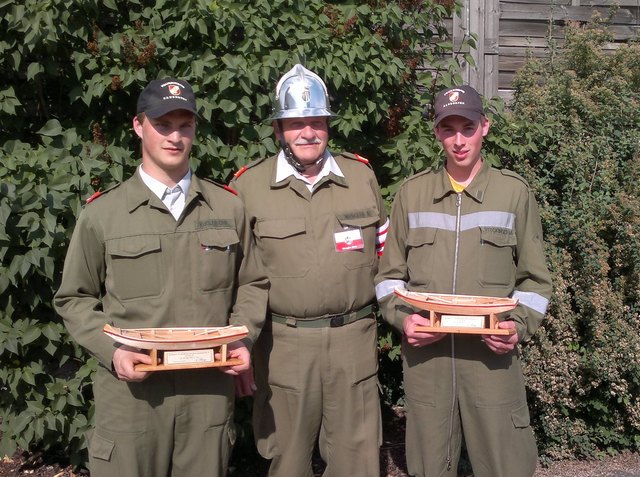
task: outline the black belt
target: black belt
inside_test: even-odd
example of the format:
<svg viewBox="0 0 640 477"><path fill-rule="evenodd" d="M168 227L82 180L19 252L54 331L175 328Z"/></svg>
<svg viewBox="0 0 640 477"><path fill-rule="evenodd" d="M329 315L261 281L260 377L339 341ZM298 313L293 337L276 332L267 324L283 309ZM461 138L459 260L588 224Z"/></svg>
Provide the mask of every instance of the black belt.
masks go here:
<svg viewBox="0 0 640 477"><path fill-rule="evenodd" d="M369 316L373 316L373 314L377 309L376 304L370 304L355 312L350 313L310 319L303 319L271 313L271 321L292 327L309 328L339 327L356 321Z"/></svg>

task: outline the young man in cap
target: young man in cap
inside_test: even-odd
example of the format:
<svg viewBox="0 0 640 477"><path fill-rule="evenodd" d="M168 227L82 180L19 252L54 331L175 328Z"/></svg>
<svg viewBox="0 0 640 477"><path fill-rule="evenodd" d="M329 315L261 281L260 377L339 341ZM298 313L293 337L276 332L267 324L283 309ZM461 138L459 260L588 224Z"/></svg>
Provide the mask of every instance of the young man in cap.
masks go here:
<svg viewBox="0 0 640 477"><path fill-rule="evenodd" d="M68 251L61 284L54 303L73 338L100 361L94 382L95 428L88 441L91 477L130 476L225 476L234 434L232 417L234 404L234 376L250 368L250 347L259 334L266 308L268 281L255 254L252 235L240 199L223 187L196 177L189 168L189 156L195 134L197 112L194 93L186 81L171 78L151 81L139 96L133 127L141 141L142 161L132 178L92 198L80 215ZM151 364L150 355L138 349L116 343L101 331L105 323L124 328L178 327L246 325L250 332L244 340L229 344L229 357L240 358L243 363L231 367L148 372L135 370L136 363Z"/></svg>
<svg viewBox="0 0 640 477"><path fill-rule="evenodd" d="M376 293L385 319L403 334L403 359L407 414L406 457L410 474L414 476L456 476L463 435L475 477L530 477L536 468L537 450L530 422L517 344L530 340L543 319L552 290L550 276L546 268L541 224L535 199L525 180L511 171L494 169L481 156L482 139L489 133L490 121L485 115L480 95L469 85L442 90L436 97L434 132L443 147L446 158L442 170L416 174L404 183L395 197L389 233L376 282ZM421 292L518 298L520 304L499 322L499 328L515 330L514 334L500 335L448 334L416 331L416 326L430 326L430 319L402 301L393 292L396 287Z"/></svg>
<svg viewBox="0 0 640 477"><path fill-rule="evenodd" d="M326 464L325 477L370 477L379 475L379 450L381 426L377 376L377 352L374 277L386 233L387 217L373 170L365 159L349 153L332 154L327 147L329 136L328 118L332 116L326 86L319 76L298 64L284 74L277 85L273 121L275 134L283 148L278 155L254 162L237 173L233 184L245 203L257 244L271 282L268 320L255 348L254 358L257 389L254 401L254 432L258 449L263 457L272 459L269 475L273 477L313 477L312 454L317 443Z"/></svg>

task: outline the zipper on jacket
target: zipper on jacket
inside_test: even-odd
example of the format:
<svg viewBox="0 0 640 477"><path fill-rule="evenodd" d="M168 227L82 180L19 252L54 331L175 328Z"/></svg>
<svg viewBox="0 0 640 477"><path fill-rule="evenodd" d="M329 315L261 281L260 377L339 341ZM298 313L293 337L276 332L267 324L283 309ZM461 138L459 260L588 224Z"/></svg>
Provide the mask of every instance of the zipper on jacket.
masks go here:
<svg viewBox="0 0 640 477"><path fill-rule="evenodd" d="M451 456L451 443L453 431L453 423L456 404L457 389L455 359L455 341L454 334L450 334L451 348L452 390L452 392L447 448L447 471L451 470L452 461ZM452 293L455 294L457 286L457 277L459 246L461 214L461 209L462 193L458 192L456 199L456 219L454 259Z"/></svg>
<svg viewBox="0 0 640 477"><path fill-rule="evenodd" d="M457 285L457 275L458 265L459 245L460 233L461 213L461 209L462 193L458 192L456 199L456 219L455 240L454 261L452 291L453 295L456 293Z"/></svg>

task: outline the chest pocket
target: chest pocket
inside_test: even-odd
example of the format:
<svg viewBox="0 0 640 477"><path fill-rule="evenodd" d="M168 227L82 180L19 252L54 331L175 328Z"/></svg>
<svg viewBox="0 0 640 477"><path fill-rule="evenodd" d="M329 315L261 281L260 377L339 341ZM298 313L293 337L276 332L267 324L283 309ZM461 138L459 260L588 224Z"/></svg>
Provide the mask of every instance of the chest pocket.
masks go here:
<svg viewBox="0 0 640 477"><path fill-rule="evenodd" d="M481 244L480 248L479 273L481 285L489 287L504 286L511 286L515 280L515 252L517 244L517 238L514 232L509 229L500 229L484 227L480 227Z"/></svg>
<svg viewBox="0 0 640 477"><path fill-rule="evenodd" d="M106 251L108 259L107 282L108 292L122 301L159 296L162 292L165 276L161 259L161 245L159 236L135 236L110 240L106 244Z"/></svg>
<svg viewBox="0 0 640 477"><path fill-rule="evenodd" d="M200 284L201 290L206 292L227 290L232 287L235 280L236 272L236 262L239 245L239 238L236 230L229 228L223 228L219 229L209 229L196 232L200 248L197 261L194 265L198 268L199 272Z"/></svg>
<svg viewBox="0 0 640 477"><path fill-rule="evenodd" d="M310 243L304 218L289 218L285 219L263 219L256 222L254 229L254 234L264 263L271 277L287 278L302 277L306 275L312 262L313 247Z"/></svg>
<svg viewBox="0 0 640 477"><path fill-rule="evenodd" d="M421 228L409 229L406 242L407 248L407 263L410 280L413 286L422 286L426 287L430 285L434 273L437 273L435 260L437 241L437 229L429 227L419 227Z"/></svg>
<svg viewBox="0 0 640 477"><path fill-rule="evenodd" d="M341 263L348 269L354 269L372 266L376 257L375 249L376 227L378 221L378 217L373 211L371 216L354 218L347 215L349 214L337 214L336 217L340 225L343 229L356 228L360 230L364 244L364 248L359 250L354 250L342 252L336 252Z"/></svg>

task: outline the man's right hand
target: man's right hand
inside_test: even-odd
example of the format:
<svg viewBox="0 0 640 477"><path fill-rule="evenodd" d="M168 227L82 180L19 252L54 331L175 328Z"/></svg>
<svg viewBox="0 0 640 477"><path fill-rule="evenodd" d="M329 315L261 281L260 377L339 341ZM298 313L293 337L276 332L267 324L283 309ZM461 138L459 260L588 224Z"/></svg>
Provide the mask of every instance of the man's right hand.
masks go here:
<svg viewBox="0 0 640 477"><path fill-rule="evenodd" d="M124 345L117 348L113 355L112 362L114 370L119 380L130 382L138 382L142 381L148 377L151 372L143 371L135 371L133 366L140 363L145 364L152 364L151 358L148 354L140 352L138 349Z"/></svg>
<svg viewBox="0 0 640 477"><path fill-rule="evenodd" d="M420 347L434 343L444 338L448 334L444 333L431 333L420 331L416 331L416 326L432 326L430 319L417 314L412 314L405 317L403 324L403 329L406 341L410 346Z"/></svg>

